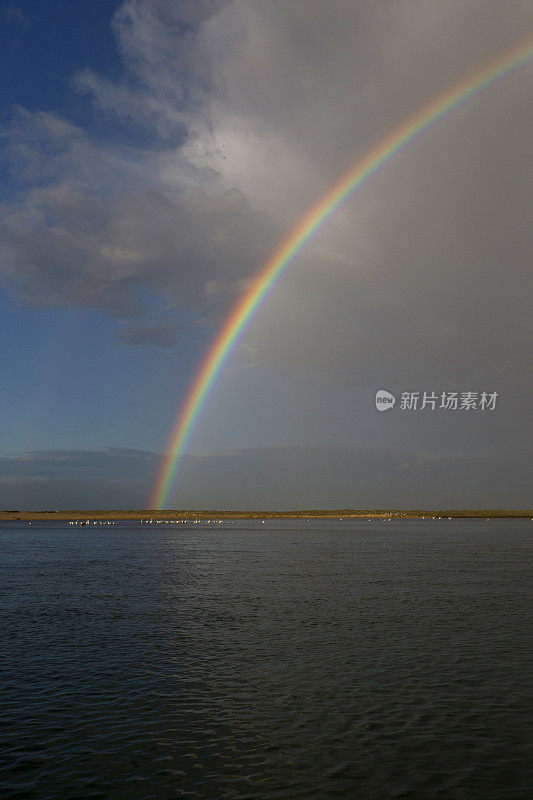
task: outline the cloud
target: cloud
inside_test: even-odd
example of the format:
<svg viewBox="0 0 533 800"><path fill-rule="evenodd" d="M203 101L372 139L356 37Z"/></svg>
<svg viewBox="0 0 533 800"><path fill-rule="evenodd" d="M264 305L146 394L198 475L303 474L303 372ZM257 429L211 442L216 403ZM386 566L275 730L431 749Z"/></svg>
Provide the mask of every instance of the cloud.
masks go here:
<svg viewBox="0 0 533 800"><path fill-rule="evenodd" d="M111 448L100 450L91 450L71 449L34 451L14 456L0 456L0 474L8 473L26 478L57 478L75 474L82 474L86 477L100 476L105 478L121 476L131 478L138 478L146 471L158 464L159 454L128 448Z"/></svg>
<svg viewBox="0 0 533 800"><path fill-rule="evenodd" d="M186 457L181 468L178 497L194 507L202 507L209 496L209 508L274 508L279 509L310 508L421 508L528 507L530 495L523 467L525 453L519 452L507 457L488 453L480 455L444 455L437 453L398 453L337 447L267 447L263 448L247 448L206 456Z"/></svg>
<svg viewBox="0 0 533 800"><path fill-rule="evenodd" d="M134 317L144 313L147 292L164 298L167 304L188 304L200 314L218 317L234 297L235 291L265 257L272 238L272 224L250 204L242 191L219 180L219 173L180 145L191 122L185 115L185 94L195 96L192 73L185 75L187 63L192 70L194 59L180 55L181 73L169 53L176 50L176 36L191 40L193 50L196 29L209 12L187 4L176 14L169 4L128 3L119 11L114 22L125 65L124 83L112 84L85 71L77 77L76 85L93 95L96 104L111 124L113 119L138 124L147 134L134 144L92 134L55 113L17 110L3 131L3 154L12 182L0 211L0 281L17 299L33 307L92 308L115 316ZM173 132L168 144L165 131ZM163 49L170 58L161 60ZM212 13L217 4L209 4Z"/></svg>
<svg viewBox="0 0 533 800"><path fill-rule="evenodd" d="M509 77L448 119L403 154L339 212L292 267L247 336L247 346L256 363L309 374L348 375L361 383L498 380L506 392L530 390L528 344L533 333L527 308L533 289L528 262L533 243L525 217L531 195L531 176L527 170L531 110L526 101L528 68ZM280 213L292 220L291 208L302 208L321 193L361 153L437 92L522 36L520 28L532 24L531 8L522 3L514 7L516 14L497 24L501 7L494 3L437 4L409 2L390 5L335 3L321 14L320 3L273 5L244 4L245 44L225 61L217 76L218 124L239 147L239 159L228 159L220 166L257 204L271 209L277 202ZM226 30L236 29L236 6L231 5L224 12ZM272 174L271 163L284 165Z"/></svg>
<svg viewBox="0 0 533 800"><path fill-rule="evenodd" d="M493 453L478 455L445 455L434 453L395 453L337 447L264 447L185 457L181 467L179 497L169 502L179 508L260 509L363 508L527 508L530 504L530 490L524 465L526 453L520 451L504 456ZM0 459L0 506L6 508L145 508L161 458L157 453L121 448L109 448L97 451L75 450L40 451Z"/></svg>
<svg viewBox="0 0 533 800"><path fill-rule="evenodd" d="M17 112L4 134L13 187L2 209L0 275L14 296L34 307L61 306L92 308L123 318L143 317L149 293L177 307L186 303L197 316L217 320L303 211L362 153L436 93L521 37L533 21L530 3L468 0L460 4L407 0L386 4L340 0L328 5L319 0L230 0L176 3L171 0L133 0L120 6L112 22L124 68L117 81L84 69L73 79L76 89L91 99L100 124L96 134L54 114ZM526 213L532 192L528 170L529 72L525 66L444 122L387 168L328 224L281 282L248 336L247 349L258 363L286 370L356 375L362 383L439 379L444 382L501 375L508 386L526 381L531 318L529 313L531 232ZM139 131L132 139L111 135L114 124Z"/></svg>
<svg viewBox="0 0 533 800"><path fill-rule="evenodd" d="M127 345L132 346L145 345L157 347L168 348L174 344L177 332L181 329L179 326L171 324L143 324L131 323L122 327L117 334L120 341Z"/></svg>
<svg viewBox="0 0 533 800"><path fill-rule="evenodd" d="M223 307L234 287L264 255L268 228L238 189L209 189L200 183L188 192L177 192L148 176L152 155L146 156L144 164L132 166L133 155L97 145L84 131L50 114L29 114L21 110L10 127L7 153L19 181L27 187L22 199L3 206L0 222L0 275L15 297L33 307L59 307L92 308L116 316L133 317L143 313L141 291L147 288L174 304L189 303L201 309ZM224 289L214 296L207 287L215 280Z"/></svg>
<svg viewBox="0 0 533 800"><path fill-rule="evenodd" d="M85 509L98 507L107 508L127 507L136 508L145 505L151 483L155 478L160 456L154 453L125 448L108 448L103 450L58 450L38 451L0 458L0 506L6 508L41 509L72 508Z"/></svg>

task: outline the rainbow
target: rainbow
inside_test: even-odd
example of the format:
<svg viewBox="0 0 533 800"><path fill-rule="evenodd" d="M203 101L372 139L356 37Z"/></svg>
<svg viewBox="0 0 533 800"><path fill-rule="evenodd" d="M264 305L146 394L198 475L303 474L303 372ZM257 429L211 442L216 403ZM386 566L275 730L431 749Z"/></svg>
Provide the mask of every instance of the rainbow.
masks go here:
<svg viewBox="0 0 533 800"><path fill-rule="evenodd" d="M349 168L305 214L276 249L236 305L218 333L197 373L175 421L153 490L150 507L158 509L164 506L179 462L193 427L205 404L215 381L240 336L280 277L302 249L322 227L345 200L432 125L504 76L527 62L533 56L533 37L530 36L491 60L443 92L411 116Z"/></svg>

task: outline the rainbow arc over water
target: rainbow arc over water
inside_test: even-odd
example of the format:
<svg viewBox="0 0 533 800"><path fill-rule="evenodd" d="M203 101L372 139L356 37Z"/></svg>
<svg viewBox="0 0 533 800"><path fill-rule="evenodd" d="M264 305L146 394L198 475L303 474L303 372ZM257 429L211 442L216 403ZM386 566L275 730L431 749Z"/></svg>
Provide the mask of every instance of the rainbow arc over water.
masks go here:
<svg viewBox="0 0 533 800"><path fill-rule="evenodd" d="M529 36L489 61L441 93L404 121L347 170L308 210L278 246L237 303L217 334L191 385L185 400L178 413L153 489L150 507L158 509L164 507L181 457L193 428L208 398L215 381L237 341L274 286L298 254L311 240L341 205L380 170L433 125L508 74L528 62L533 55L533 36Z"/></svg>

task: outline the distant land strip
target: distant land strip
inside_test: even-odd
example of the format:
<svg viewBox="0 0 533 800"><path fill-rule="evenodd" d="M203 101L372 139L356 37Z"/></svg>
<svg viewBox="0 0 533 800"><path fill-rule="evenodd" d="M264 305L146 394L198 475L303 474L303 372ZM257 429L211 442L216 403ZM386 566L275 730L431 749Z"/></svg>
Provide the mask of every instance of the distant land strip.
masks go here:
<svg viewBox="0 0 533 800"><path fill-rule="evenodd" d="M423 510L419 509L405 510L392 509L365 510L349 509L327 510L265 511L219 510L155 510L151 509L137 510L49 510L31 511L6 509L0 511L0 522L20 520L30 521L71 520L141 520L145 521L156 520L207 520L230 519L373 519L390 519L477 518L533 518L533 509L524 510L492 509L458 510Z"/></svg>

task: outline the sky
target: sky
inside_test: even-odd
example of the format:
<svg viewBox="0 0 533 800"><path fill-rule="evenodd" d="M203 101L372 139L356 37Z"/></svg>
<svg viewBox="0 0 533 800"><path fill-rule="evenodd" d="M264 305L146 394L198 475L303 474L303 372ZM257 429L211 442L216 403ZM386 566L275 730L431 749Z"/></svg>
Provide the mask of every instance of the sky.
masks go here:
<svg viewBox="0 0 533 800"><path fill-rule="evenodd" d="M277 246L307 210L363 154L437 94L533 32L531 1L349 0L79 0L0 2L1 87L0 148L0 306L3 362L0 401L0 508L146 508L177 415L221 325ZM298 255L240 337L196 423L166 502L170 508L531 508L532 176L531 165L531 62L527 62L441 120L356 192ZM374 396L382 388L397 398L393 408L378 412ZM461 408L462 397L474 392L475 408ZM458 408L438 407L454 391ZM404 407L411 392L419 395L417 408ZM481 394L493 395L493 406L482 408Z"/></svg>

